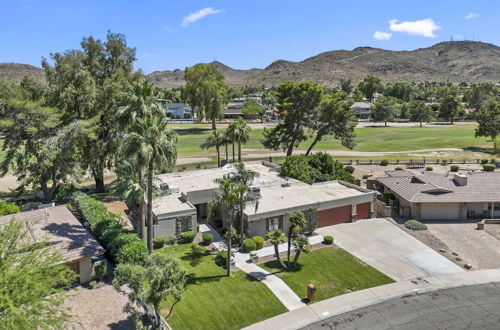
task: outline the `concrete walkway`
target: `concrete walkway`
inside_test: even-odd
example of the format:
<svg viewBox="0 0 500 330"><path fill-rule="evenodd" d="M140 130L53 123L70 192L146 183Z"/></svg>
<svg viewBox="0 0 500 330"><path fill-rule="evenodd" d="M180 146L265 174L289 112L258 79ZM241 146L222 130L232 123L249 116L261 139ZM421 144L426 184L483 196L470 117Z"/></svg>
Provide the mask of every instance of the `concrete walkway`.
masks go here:
<svg viewBox="0 0 500 330"><path fill-rule="evenodd" d="M278 329L299 329L320 321L348 312L396 298L411 295L458 287L477 285L498 282L500 282L500 269L492 269L488 270L484 270L438 275L412 280L406 280L386 285L353 292L311 304L252 325L246 328L247 330Z"/></svg>

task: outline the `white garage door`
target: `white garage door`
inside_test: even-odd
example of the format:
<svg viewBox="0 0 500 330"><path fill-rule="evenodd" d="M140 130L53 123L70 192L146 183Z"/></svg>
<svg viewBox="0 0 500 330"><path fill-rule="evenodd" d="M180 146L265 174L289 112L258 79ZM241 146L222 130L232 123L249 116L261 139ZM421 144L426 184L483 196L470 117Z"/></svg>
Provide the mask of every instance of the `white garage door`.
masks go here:
<svg viewBox="0 0 500 330"><path fill-rule="evenodd" d="M421 219L459 219L459 203L423 203L421 209Z"/></svg>

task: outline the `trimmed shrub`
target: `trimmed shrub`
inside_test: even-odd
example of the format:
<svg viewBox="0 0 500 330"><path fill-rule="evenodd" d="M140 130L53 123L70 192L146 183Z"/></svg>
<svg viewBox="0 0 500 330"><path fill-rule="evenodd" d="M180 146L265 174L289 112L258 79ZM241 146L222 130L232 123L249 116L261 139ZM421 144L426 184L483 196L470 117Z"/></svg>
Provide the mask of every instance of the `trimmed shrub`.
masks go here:
<svg viewBox="0 0 500 330"><path fill-rule="evenodd" d="M331 236L324 236L323 241L324 244L333 244L334 238Z"/></svg>
<svg viewBox="0 0 500 330"><path fill-rule="evenodd" d="M18 213L20 212L20 208L18 207L16 203L13 202L9 203L5 202L7 201L0 201L0 216L8 215Z"/></svg>
<svg viewBox="0 0 500 330"><path fill-rule="evenodd" d="M153 238L153 248L155 249L159 249L164 247L166 239L165 237L157 237Z"/></svg>
<svg viewBox="0 0 500 330"><path fill-rule="evenodd" d="M116 255L116 259L118 263L143 264L146 259L148 255L148 250L146 246L142 240L138 236L134 234L137 239L121 247Z"/></svg>
<svg viewBox="0 0 500 330"><path fill-rule="evenodd" d="M395 170L397 171L401 171L404 169L401 167L396 167Z"/></svg>
<svg viewBox="0 0 500 330"><path fill-rule="evenodd" d="M363 174L362 178L365 179L367 179L372 176L368 174Z"/></svg>
<svg viewBox="0 0 500 330"><path fill-rule="evenodd" d="M459 170L459 166L457 165L451 165L450 167L450 171L453 172L458 172Z"/></svg>
<svg viewBox="0 0 500 330"><path fill-rule="evenodd" d="M108 252L112 255L116 255L118 254L120 249L121 249L125 246L137 240L135 239L140 239L136 234L132 233L128 233L122 232L122 234L118 236L112 241L110 243L108 246Z"/></svg>
<svg viewBox="0 0 500 330"><path fill-rule="evenodd" d="M433 171L433 167L431 166L427 166L426 169L426 171Z"/></svg>
<svg viewBox="0 0 500 330"><path fill-rule="evenodd" d="M101 281L103 280L107 270L106 264L103 263L96 265L94 268L95 273L98 280Z"/></svg>
<svg viewBox="0 0 500 330"><path fill-rule="evenodd" d="M481 164L487 164L489 162L488 159L482 159L480 160Z"/></svg>
<svg viewBox="0 0 500 330"><path fill-rule="evenodd" d="M214 237L211 233L204 233L202 236L202 237L204 244L208 245L213 241Z"/></svg>
<svg viewBox="0 0 500 330"><path fill-rule="evenodd" d="M263 248L265 240L264 239L262 236L253 236L252 239L255 242L256 246L256 250Z"/></svg>
<svg viewBox="0 0 500 330"><path fill-rule="evenodd" d="M495 164L483 164L483 170L486 171L494 171L496 167Z"/></svg>
<svg viewBox="0 0 500 330"><path fill-rule="evenodd" d="M185 243L189 243L193 242L194 239L196 235L196 233L192 231L188 231L180 234L180 236L181 240Z"/></svg>
<svg viewBox="0 0 500 330"><path fill-rule="evenodd" d="M356 169L352 166L349 165L344 167L346 171L350 173L351 175L355 170Z"/></svg>
<svg viewBox="0 0 500 330"><path fill-rule="evenodd" d="M243 247L245 252L250 252L255 250L256 248L256 244L254 240L250 239L245 239L243 242Z"/></svg>
<svg viewBox="0 0 500 330"><path fill-rule="evenodd" d="M380 166L387 166L389 162L387 162L389 161L385 159L380 161Z"/></svg>
<svg viewBox="0 0 500 330"><path fill-rule="evenodd" d="M404 224L406 228L417 231L420 230L426 230L427 228L428 227L424 224L416 220L409 220L404 223Z"/></svg>

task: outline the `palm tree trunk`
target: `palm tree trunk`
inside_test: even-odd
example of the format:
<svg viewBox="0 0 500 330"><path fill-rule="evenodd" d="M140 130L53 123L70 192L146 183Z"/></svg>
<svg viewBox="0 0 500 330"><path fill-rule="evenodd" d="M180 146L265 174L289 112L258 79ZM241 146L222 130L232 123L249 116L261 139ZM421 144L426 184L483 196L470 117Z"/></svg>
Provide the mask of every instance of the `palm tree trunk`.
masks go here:
<svg viewBox="0 0 500 330"><path fill-rule="evenodd" d="M145 219L144 204L145 204L144 199L144 194L143 194L139 203L139 209L138 213L139 223L139 234L142 240L147 244L146 235ZM138 172L139 185L140 184L142 188L144 184L144 182L142 181L144 181L143 177L144 175L143 170L141 165Z"/></svg>
<svg viewBox="0 0 500 330"><path fill-rule="evenodd" d="M238 162L241 162L241 142L242 141L238 140Z"/></svg>
<svg viewBox="0 0 500 330"><path fill-rule="evenodd" d="M216 122L215 118L212 118L212 130L216 130L216 123L215 120Z"/></svg>
<svg viewBox="0 0 500 330"><path fill-rule="evenodd" d="M281 259L280 255L279 254L279 244L274 244L275 252L276 257L278 262L279 262L283 269L286 269L286 266Z"/></svg>
<svg viewBox="0 0 500 330"><path fill-rule="evenodd" d="M244 226L243 209L243 205L242 196L240 196L240 247L243 247L244 235Z"/></svg>
<svg viewBox="0 0 500 330"><path fill-rule="evenodd" d="M233 139L232 144L232 154L233 164L235 161L235 142Z"/></svg>
<svg viewBox="0 0 500 330"><path fill-rule="evenodd" d="M218 145L216 146L217 158L217 167L220 167L220 149Z"/></svg>
<svg viewBox="0 0 500 330"><path fill-rule="evenodd" d="M148 181L147 200L148 198L147 205L147 243L148 249L151 253L153 250L153 230L152 207L152 203L153 197L152 199L153 185L153 178L154 164L152 158L149 163L148 174Z"/></svg>
<svg viewBox="0 0 500 330"><path fill-rule="evenodd" d="M301 251L299 250L297 250L295 256L294 255L293 265L294 269L297 265L297 264Z"/></svg>
<svg viewBox="0 0 500 330"><path fill-rule="evenodd" d="M290 263L291 245L292 228L292 226L290 226L288 234L288 241L287 258L287 267L290 267L291 264Z"/></svg>
<svg viewBox="0 0 500 330"><path fill-rule="evenodd" d="M225 157L227 163L229 158L228 155L228 144L226 140L225 145Z"/></svg>
<svg viewBox="0 0 500 330"><path fill-rule="evenodd" d="M232 217L230 217L228 225L228 249L227 268L227 276L232 276L231 258L232 248Z"/></svg>

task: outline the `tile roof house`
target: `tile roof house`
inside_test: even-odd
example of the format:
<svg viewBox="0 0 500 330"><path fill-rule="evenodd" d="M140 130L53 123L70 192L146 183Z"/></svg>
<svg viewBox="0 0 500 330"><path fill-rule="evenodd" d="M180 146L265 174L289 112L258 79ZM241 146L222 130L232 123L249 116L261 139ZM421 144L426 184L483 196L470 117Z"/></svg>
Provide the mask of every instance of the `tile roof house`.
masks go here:
<svg viewBox="0 0 500 330"><path fill-rule="evenodd" d="M58 251L62 254L66 264L78 274L80 278L80 283L85 283L89 281L94 277L92 257L101 256L104 254L105 250L83 226L65 206L50 207L52 208L39 209L0 217L0 226L14 218L25 223L29 228L35 240L45 239Z"/></svg>
<svg viewBox="0 0 500 330"><path fill-rule="evenodd" d="M366 119L370 118L371 112L371 106L369 103L361 102L355 102L350 108L357 117Z"/></svg>
<svg viewBox="0 0 500 330"><path fill-rule="evenodd" d="M454 173L449 175L431 174L417 174L407 171L392 171L386 172L388 176L375 179L378 185L384 193L391 193L395 196L399 213L402 216L420 219L456 219L479 218L491 218L500 216L500 172L485 173L463 174Z"/></svg>

